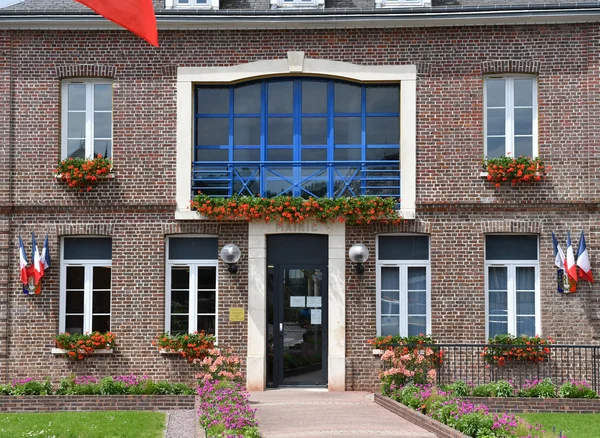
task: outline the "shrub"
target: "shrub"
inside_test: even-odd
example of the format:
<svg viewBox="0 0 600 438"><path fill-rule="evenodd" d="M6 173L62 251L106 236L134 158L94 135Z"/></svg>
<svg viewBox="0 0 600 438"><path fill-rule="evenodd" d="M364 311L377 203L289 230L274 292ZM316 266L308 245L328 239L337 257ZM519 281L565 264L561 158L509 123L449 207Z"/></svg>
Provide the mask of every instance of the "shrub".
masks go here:
<svg viewBox="0 0 600 438"><path fill-rule="evenodd" d="M489 383L485 384L479 385L473 388L472 392L472 396L477 397L492 397L494 396L496 391L496 387L495 383Z"/></svg>
<svg viewBox="0 0 600 438"><path fill-rule="evenodd" d="M598 398L598 395L596 391L592 389L590 385L584 380L580 381L571 380L571 382L565 383L559 387L558 391L559 397L564 398L587 398L589 399Z"/></svg>
<svg viewBox="0 0 600 438"><path fill-rule="evenodd" d="M379 377L382 383L382 393L386 394L394 388L400 387L409 382L424 384L435 382L436 374L436 368L439 357L432 348L415 345L414 346L394 347L385 351L380 359L385 362L385 369L379 372Z"/></svg>
<svg viewBox="0 0 600 438"><path fill-rule="evenodd" d="M493 394L497 397L514 397L515 393L515 389L511 382L509 381L501 380L496 382L495 387L495 394Z"/></svg>
<svg viewBox="0 0 600 438"><path fill-rule="evenodd" d="M46 378L43 382L37 381L32 378L26 378L22 379L13 379L12 386L8 395L20 396L27 395L48 395L52 394L52 387L51 383L50 378Z"/></svg>
<svg viewBox="0 0 600 438"><path fill-rule="evenodd" d="M458 397L463 397L467 396L471 394L471 388L465 381L457 380L451 384L444 387L443 390L448 392L452 394L453 396Z"/></svg>
<svg viewBox="0 0 600 438"><path fill-rule="evenodd" d="M526 382L522 389L518 391L518 396L521 397L546 398L552 398L556 397L556 387L549 378L541 380L534 380L532 381L526 380Z"/></svg>
<svg viewBox="0 0 600 438"><path fill-rule="evenodd" d="M227 380L241 383L243 379L243 375L241 371L241 362L238 356L234 355L230 349L226 350L219 348L209 349L203 359L195 359L194 363L200 367L200 371L195 376L200 382L210 380Z"/></svg>

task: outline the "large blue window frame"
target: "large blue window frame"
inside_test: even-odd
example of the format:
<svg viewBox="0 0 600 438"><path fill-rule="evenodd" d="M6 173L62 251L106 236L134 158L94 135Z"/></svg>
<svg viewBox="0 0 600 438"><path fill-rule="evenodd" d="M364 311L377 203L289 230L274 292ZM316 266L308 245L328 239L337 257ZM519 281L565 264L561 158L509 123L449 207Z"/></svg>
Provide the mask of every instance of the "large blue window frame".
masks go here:
<svg viewBox="0 0 600 438"><path fill-rule="evenodd" d="M192 195L201 192L214 196L253 195L267 197L282 195L310 197L329 197L373 195L400 198L399 84L358 84L341 81L305 77L301 78L272 79L243 83L230 86L196 86L194 90L194 157L192 167Z"/></svg>

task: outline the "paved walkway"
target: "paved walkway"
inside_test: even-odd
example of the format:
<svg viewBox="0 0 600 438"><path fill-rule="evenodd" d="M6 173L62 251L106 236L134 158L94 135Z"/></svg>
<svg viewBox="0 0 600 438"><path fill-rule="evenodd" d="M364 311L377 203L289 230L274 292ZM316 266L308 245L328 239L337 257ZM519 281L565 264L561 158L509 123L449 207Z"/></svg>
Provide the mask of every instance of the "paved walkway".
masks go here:
<svg viewBox="0 0 600 438"><path fill-rule="evenodd" d="M331 392L321 389L278 389L251 393L250 400L252 407L257 409L256 415L263 438L273 438L330 437L347 436L356 438L380 436L412 438L423 437L435 438L435 435L399 417L373 402L373 395L366 392Z"/></svg>

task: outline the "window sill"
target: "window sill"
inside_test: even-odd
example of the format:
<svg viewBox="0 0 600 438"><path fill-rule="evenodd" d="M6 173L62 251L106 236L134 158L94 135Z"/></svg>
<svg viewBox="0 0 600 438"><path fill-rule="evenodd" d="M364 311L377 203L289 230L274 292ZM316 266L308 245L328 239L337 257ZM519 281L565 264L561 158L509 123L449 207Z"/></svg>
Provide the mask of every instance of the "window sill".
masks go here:
<svg viewBox="0 0 600 438"><path fill-rule="evenodd" d="M373 356L381 356L383 354L383 350L379 349L373 349L372 352Z"/></svg>
<svg viewBox="0 0 600 438"><path fill-rule="evenodd" d="M180 351L176 351L169 349L160 349L159 351L161 355L179 355L180 353Z"/></svg>
<svg viewBox="0 0 600 438"><path fill-rule="evenodd" d="M488 174L488 172L480 172L479 177L483 178L487 178Z"/></svg>
<svg viewBox="0 0 600 438"><path fill-rule="evenodd" d="M115 172L114 174L112 170L107 174L102 176L98 179L112 179L116 178ZM57 180L59 180L60 179L62 174L54 174L54 178Z"/></svg>
<svg viewBox="0 0 600 438"><path fill-rule="evenodd" d="M96 354L100 355L105 354L111 354L113 353L113 349L98 349L93 352L92 355L96 355ZM56 348L52 348L51 353L55 355L66 354L67 350Z"/></svg>

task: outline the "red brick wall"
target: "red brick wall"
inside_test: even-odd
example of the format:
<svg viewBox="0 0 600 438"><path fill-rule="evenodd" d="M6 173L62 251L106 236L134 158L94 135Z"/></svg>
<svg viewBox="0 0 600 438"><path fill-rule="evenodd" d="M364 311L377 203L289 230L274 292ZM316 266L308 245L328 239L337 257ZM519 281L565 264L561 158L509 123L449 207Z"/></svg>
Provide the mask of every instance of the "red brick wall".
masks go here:
<svg viewBox="0 0 600 438"><path fill-rule="evenodd" d="M434 337L447 341L484 341L483 247L486 233L495 231L540 233L542 330L562 342L596 342L600 325L598 290L584 283L575 295L559 296L555 293L550 230L564 240L565 232L585 230L591 258L600 239L597 215L600 187L597 167L600 156L598 118L600 97L598 26L582 25L470 27L399 29L161 31L161 47L156 49L139 40L123 37L124 32L96 31L0 31L5 50L0 56L0 168L6 176L0 184L0 381L19 376L62 376L72 372L101 375L133 372L178 380L192 376L193 370L178 358L160 356L150 343L164 328L164 238L167 234L216 232L220 246L233 241L247 256L247 227L243 224L200 224L174 221L176 114L175 75L177 66L226 66L259 60L285 58L288 50L303 50L306 56L368 65L411 64L419 65L417 124L417 219L396 227L347 227L347 247L360 242L372 249L364 276L357 278L349 264L346 269L348 389L374 388L376 363L365 341L375 335L375 234L418 231L431 235L432 323ZM113 325L118 344L114 354L74 364L51 355L52 337L58 330L59 243L61 235L109 233L113 239ZM539 78L539 154L553 168L547 181L526 186L496 188L480 177L483 149L482 73L494 70L537 73ZM89 193L75 193L53 178L52 171L60 155L60 79L75 71L87 71L89 64L100 65L95 70L114 77L114 177ZM228 323L228 307L247 307L247 259L243 257L238 274L232 275L220 264L219 321L222 342L234 347L242 357L246 354L247 323ZM18 280L17 233L26 237L28 253L31 230L39 236L49 233L53 262L40 297L24 298Z"/></svg>
<svg viewBox="0 0 600 438"><path fill-rule="evenodd" d="M164 395L142 396L117 395L107 396L0 396L0 412L42 412L65 411L89 411L122 410L151 411L160 410L167 411L185 409L194 409L195 403L195 396L168 396Z"/></svg>

